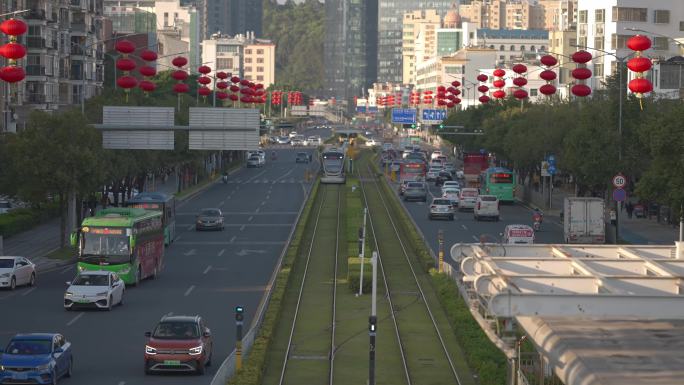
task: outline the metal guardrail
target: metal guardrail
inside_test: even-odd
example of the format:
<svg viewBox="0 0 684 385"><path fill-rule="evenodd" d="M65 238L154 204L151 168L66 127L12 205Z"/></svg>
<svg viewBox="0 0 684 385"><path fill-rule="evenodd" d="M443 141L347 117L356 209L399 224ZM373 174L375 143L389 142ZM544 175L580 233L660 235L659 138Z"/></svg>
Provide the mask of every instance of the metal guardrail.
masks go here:
<svg viewBox="0 0 684 385"><path fill-rule="evenodd" d="M258 308L249 330L244 336L242 342L242 350L243 358L247 358L250 352L262 323L268 307L278 274L281 269L284 258L289 248L305 207L309 199L313 185L306 191L306 194L298 213L295 223L291 230L287 240L286 245L283 249L267 286L268 288ZM236 373L236 351L234 348L225 360L224 360L211 381L211 385L224 385Z"/></svg>

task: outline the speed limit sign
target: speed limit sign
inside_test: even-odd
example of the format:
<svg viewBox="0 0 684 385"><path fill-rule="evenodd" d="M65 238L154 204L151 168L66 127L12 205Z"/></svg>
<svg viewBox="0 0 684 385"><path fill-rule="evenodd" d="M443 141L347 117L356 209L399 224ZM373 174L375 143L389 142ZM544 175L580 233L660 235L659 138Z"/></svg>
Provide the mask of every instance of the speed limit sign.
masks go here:
<svg viewBox="0 0 684 385"><path fill-rule="evenodd" d="M620 189L625 187L627 183L627 180L625 176L621 174L618 174L613 177L612 182L613 186L616 188Z"/></svg>

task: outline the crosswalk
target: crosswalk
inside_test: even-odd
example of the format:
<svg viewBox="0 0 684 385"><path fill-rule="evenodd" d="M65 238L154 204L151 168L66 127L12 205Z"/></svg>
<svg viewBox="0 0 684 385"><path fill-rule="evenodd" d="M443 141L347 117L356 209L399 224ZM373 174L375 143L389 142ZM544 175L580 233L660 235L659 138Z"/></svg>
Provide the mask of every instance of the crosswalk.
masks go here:
<svg viewBox="0 0 684 385"><path fill-rule="evenodd" d="M227 184L295 184L307 183L311 182L304 179L292 178L280 178L272 180L268 179L229 179Z"/></svg>

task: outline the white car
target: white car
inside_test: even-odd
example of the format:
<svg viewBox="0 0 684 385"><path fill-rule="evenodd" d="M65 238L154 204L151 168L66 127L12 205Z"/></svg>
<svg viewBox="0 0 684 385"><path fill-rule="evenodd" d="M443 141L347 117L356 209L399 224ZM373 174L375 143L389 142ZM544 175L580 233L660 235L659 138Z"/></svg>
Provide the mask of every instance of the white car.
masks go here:
<svg viewBox="0 0 684 385"><path fill-rule="evenodd" d="M457 181L444 181L443 186L442 184L442 189L449 188L455 188L460 190L460 183Z"/></svg>
<svg viewBox="0 0 684 385"><path fill-rule="evenodd" d="M440 150L436 150L432 152L431 156L431 160L435 159L442 155L442 152Z"/></svg>
<svg viewBox="0 0 684 385"><path fill-rule="evenodd" d="M458 188L450 187L443 187L442 190L442 197L446 199L449 199L452 203L452 207L456 208L459 204L459 197L460 191Z"/></svg>
<svg viewBox="0 0 684 385"><path fill-rule="evenodd" d="M370 140L366 141L366 146L369 147L373 147L377 145L376 141L373 139L368 139Z"/></svg>
<svg viewBox="0 0 684 385"><path fill-rule="evenodd" d="M288 134L290 138L292 138L298 135L297 132L293 131Z"/></svg>
<svg viewBox="0 0 684 385"><path fill-rule="evenodd" d="M513 224L511 225L507 225L504 230L502 242L506 244L534 244L534 231L531 226L520 224Z"/></svg>
<svg viewBox="0 0 684 385"><path fill-rule="evenodd" d="M73 281L67 283L68 287L64 295L64 307L67 311L79 307L87 307L101 309L111 310L114 305L122 305L125 288L125 285L118 275L109 271L85 271L78 274Z"/></svg>
<svg viewBox="0 0 684 385"><path fill-rule="evenodd" d="M497 196L493 195L481 195L477 197L476 205L473 211L474 213L474 219L479 221L484 218L490 218L496 221L499 221L500 215L499 204L499 200Z"/></svg>
<svg viewBox="0 0 684 385"><path fill-rule="evenodd" d="M444 162L438 159L435 159L430 162L430 168L439 168L440 170L444 168Z"/></svg>
<svg viewBox="0 0 684 385"><path fill-rule="evenodd" d="M322 141L320 137L318 136L311 136L307 138L308 145L314 146L318 146L322 144Z"/></svg>
<svg viewBox="0 0 684 385"><path fill-rule="evenodd" d="M263 150L256 150L254 151L247 151L247 156L248 162L251 157L255 155L258 156L259 160L260 163L259 163L258 167L262 166L265 164L266 154Z"/></svg>
<svg viewBox="0 0 684 385"><path fill-rule="evenodd" d="M35 265L26 258L18 256L0 256L0 288L7 288L13 291L17 286L22 285L34 286L36 277Z"/></svg>
<svg viewBox="0 0 684 385"><path fill-rule="evenodd" d="M0 200L0 214L4 214L10 212L12 209L12 207L9 201L4 200Z"/></svg>
<svg viewBox="0 0 684 385"><path fill-rule="evenodd" d="M439 174L439 173L441 170L441 168L431 168L427 171L426 176L426 180L428 181L432 181L436 179Z"/></svg>
<svg viewBox="0 0 684 385"><path fill-rule="evenodd" d="M474 188L464 188L460 190L459 201L459 211L462 211L466 209L474 209L476 205L477 199L479 193L478 189Z"/></svg>

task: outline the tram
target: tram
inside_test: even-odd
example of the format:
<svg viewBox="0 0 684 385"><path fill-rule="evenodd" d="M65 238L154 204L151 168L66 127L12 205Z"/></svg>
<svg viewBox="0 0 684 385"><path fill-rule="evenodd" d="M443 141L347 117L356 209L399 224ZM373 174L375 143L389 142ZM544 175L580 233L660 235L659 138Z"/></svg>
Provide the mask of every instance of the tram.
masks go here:
<svg viewBox="0 0 684 385"><path fill-rule="evenodd" d="M330 146L326 146L326 148L322 151L321 156L322 174L321 183L332 184L343 184L346 182L345 171L345 154L344 149Z"/></svg>

